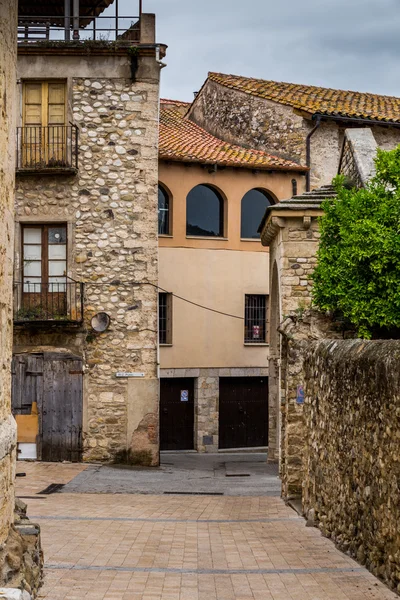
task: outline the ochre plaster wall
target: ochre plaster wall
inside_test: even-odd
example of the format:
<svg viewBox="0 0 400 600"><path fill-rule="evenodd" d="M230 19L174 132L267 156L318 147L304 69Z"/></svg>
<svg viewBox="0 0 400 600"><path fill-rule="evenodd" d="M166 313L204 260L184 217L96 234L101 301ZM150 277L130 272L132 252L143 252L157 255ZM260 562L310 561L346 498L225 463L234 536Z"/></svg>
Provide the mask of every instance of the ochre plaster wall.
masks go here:
<svg viewBox="0 0 400 600"><path fill-rule="evenodd" d="M244 317L245 294L268 294L268 279L269 257L267 252L246 252L226 250L171 248L160 248L160 287L199 304L233 315ZM268 362L268 347L264 345L244 345L244 321L213 313L191 305L177 298L173 298L173 343L171 347L160 347L162 369L176 368L266 367Z"/></svg>
<svg viewBox="0 0 400 600"><path fill-rule="evenodd" d="M239 250L253 252L267 252L259 240L241 240L240 236L241 218L241 201L244 195L252 189L258 188L270 193L276 201L289 198L293 195L292 179L296 179L299 193L305 190L305 177L295 172L275 172L271 173L260 171L254 172L250 169L219 169L213 173L211 167L203 167L195 164L187 165L180 163L167 163L161 161L159 167L159 180L170 192L172 199L172 236L159 236L159 247L169 247L204 248ZM186 236L186 198L188 194L198 184L206 184L216 187L222 194L225 200L225 237L220 239L214 238L194 238Z"/></svg>

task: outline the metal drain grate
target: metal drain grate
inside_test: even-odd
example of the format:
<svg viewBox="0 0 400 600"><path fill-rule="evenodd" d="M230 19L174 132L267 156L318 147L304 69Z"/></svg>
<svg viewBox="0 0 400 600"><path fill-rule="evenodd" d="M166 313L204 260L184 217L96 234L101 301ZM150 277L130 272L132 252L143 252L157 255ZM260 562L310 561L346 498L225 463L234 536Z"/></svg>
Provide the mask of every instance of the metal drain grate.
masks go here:
<svg viewBox="0 0 400 600"><path fill-rule="evenodd" d="M187 495L214 496L222 496L225 494L222 492L194 492L174 491L164 491L163 494L168 495Z"/></svg>
<svg viewBox="0 0 400 600"><path fill-rule="evenodd" d="M64 486L66 484L52 483L46 488L42 491L37 493L40 494L48 495L59 492Z"/></svg>

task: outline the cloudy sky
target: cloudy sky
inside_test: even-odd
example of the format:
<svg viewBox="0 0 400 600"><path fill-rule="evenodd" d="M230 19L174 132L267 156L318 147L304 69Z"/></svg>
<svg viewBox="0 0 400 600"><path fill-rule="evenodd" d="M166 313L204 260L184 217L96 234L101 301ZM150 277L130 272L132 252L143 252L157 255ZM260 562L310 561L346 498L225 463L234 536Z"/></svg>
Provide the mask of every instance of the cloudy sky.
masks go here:
<svg viewBox="0 0 400 600"><path fill-rule="evenodd" d="M169 45L166 61L169 66L162 71L162 96L174 99L191 100L194 92L200 88L210 70L260 78L387 94L400 96L400 0L143 0L144 12L155 12L157 16L158 41ZM129 12L136 6L136 0L120 0L122 7Z"/></svg>

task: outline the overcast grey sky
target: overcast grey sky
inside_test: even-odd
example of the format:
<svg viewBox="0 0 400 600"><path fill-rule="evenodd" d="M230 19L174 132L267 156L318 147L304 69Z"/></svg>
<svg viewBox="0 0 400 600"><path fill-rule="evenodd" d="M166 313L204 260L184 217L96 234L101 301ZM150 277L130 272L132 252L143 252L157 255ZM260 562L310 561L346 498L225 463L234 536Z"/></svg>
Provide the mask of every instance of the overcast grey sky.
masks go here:
<svg viewBox="0 0 400 600"><path fill-rule="evenodd" d="M158 41L168 44L167 66L162 73L162 96L174 99L191 100L206 78L208 70L260 78L387 94L400 96L400 0L143 0L144 12L155 12L157 16ZM136 5L136 0L119 0L129 12Z"/></svg>

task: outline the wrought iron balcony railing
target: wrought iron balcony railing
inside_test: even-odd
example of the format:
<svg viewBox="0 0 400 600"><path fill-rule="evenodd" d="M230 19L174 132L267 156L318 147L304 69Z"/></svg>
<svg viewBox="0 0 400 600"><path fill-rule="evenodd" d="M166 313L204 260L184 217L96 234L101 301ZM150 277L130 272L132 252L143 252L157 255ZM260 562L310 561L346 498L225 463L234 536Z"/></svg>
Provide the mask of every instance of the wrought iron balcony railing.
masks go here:
<svg viewBox="0 0 400 600"><path fill-rule="evenodd" d="M116 15L112 16L100 16L96 17L84 15L78 17L68 16L18 16L18 44L23 45L41 42L51 47L51 43L64 42L100 42L105 45L115 43L122 46L140 42L140 17L130 17Z"/></svg>
<svg viewBox="0 0 400 600"><path fill-rule="evenodd" d="M46 323L65 325L68 324L80 324L83 320L84 286L83 282L75 282L65 276L64 281L53 283L34 283L27 281L14 283L14 323L18 324L35 323L41 324Z"/></svg>
<svg viewBox="0 0 400 600"><path fill-rule="evenodd" d="M17 127L17 148L16 165L17 171L23 172L46 171L76 172L78 168L78 135L79 131L76 125L71 124L67 126L63 125L41 126L31 126Z"/></svg>

